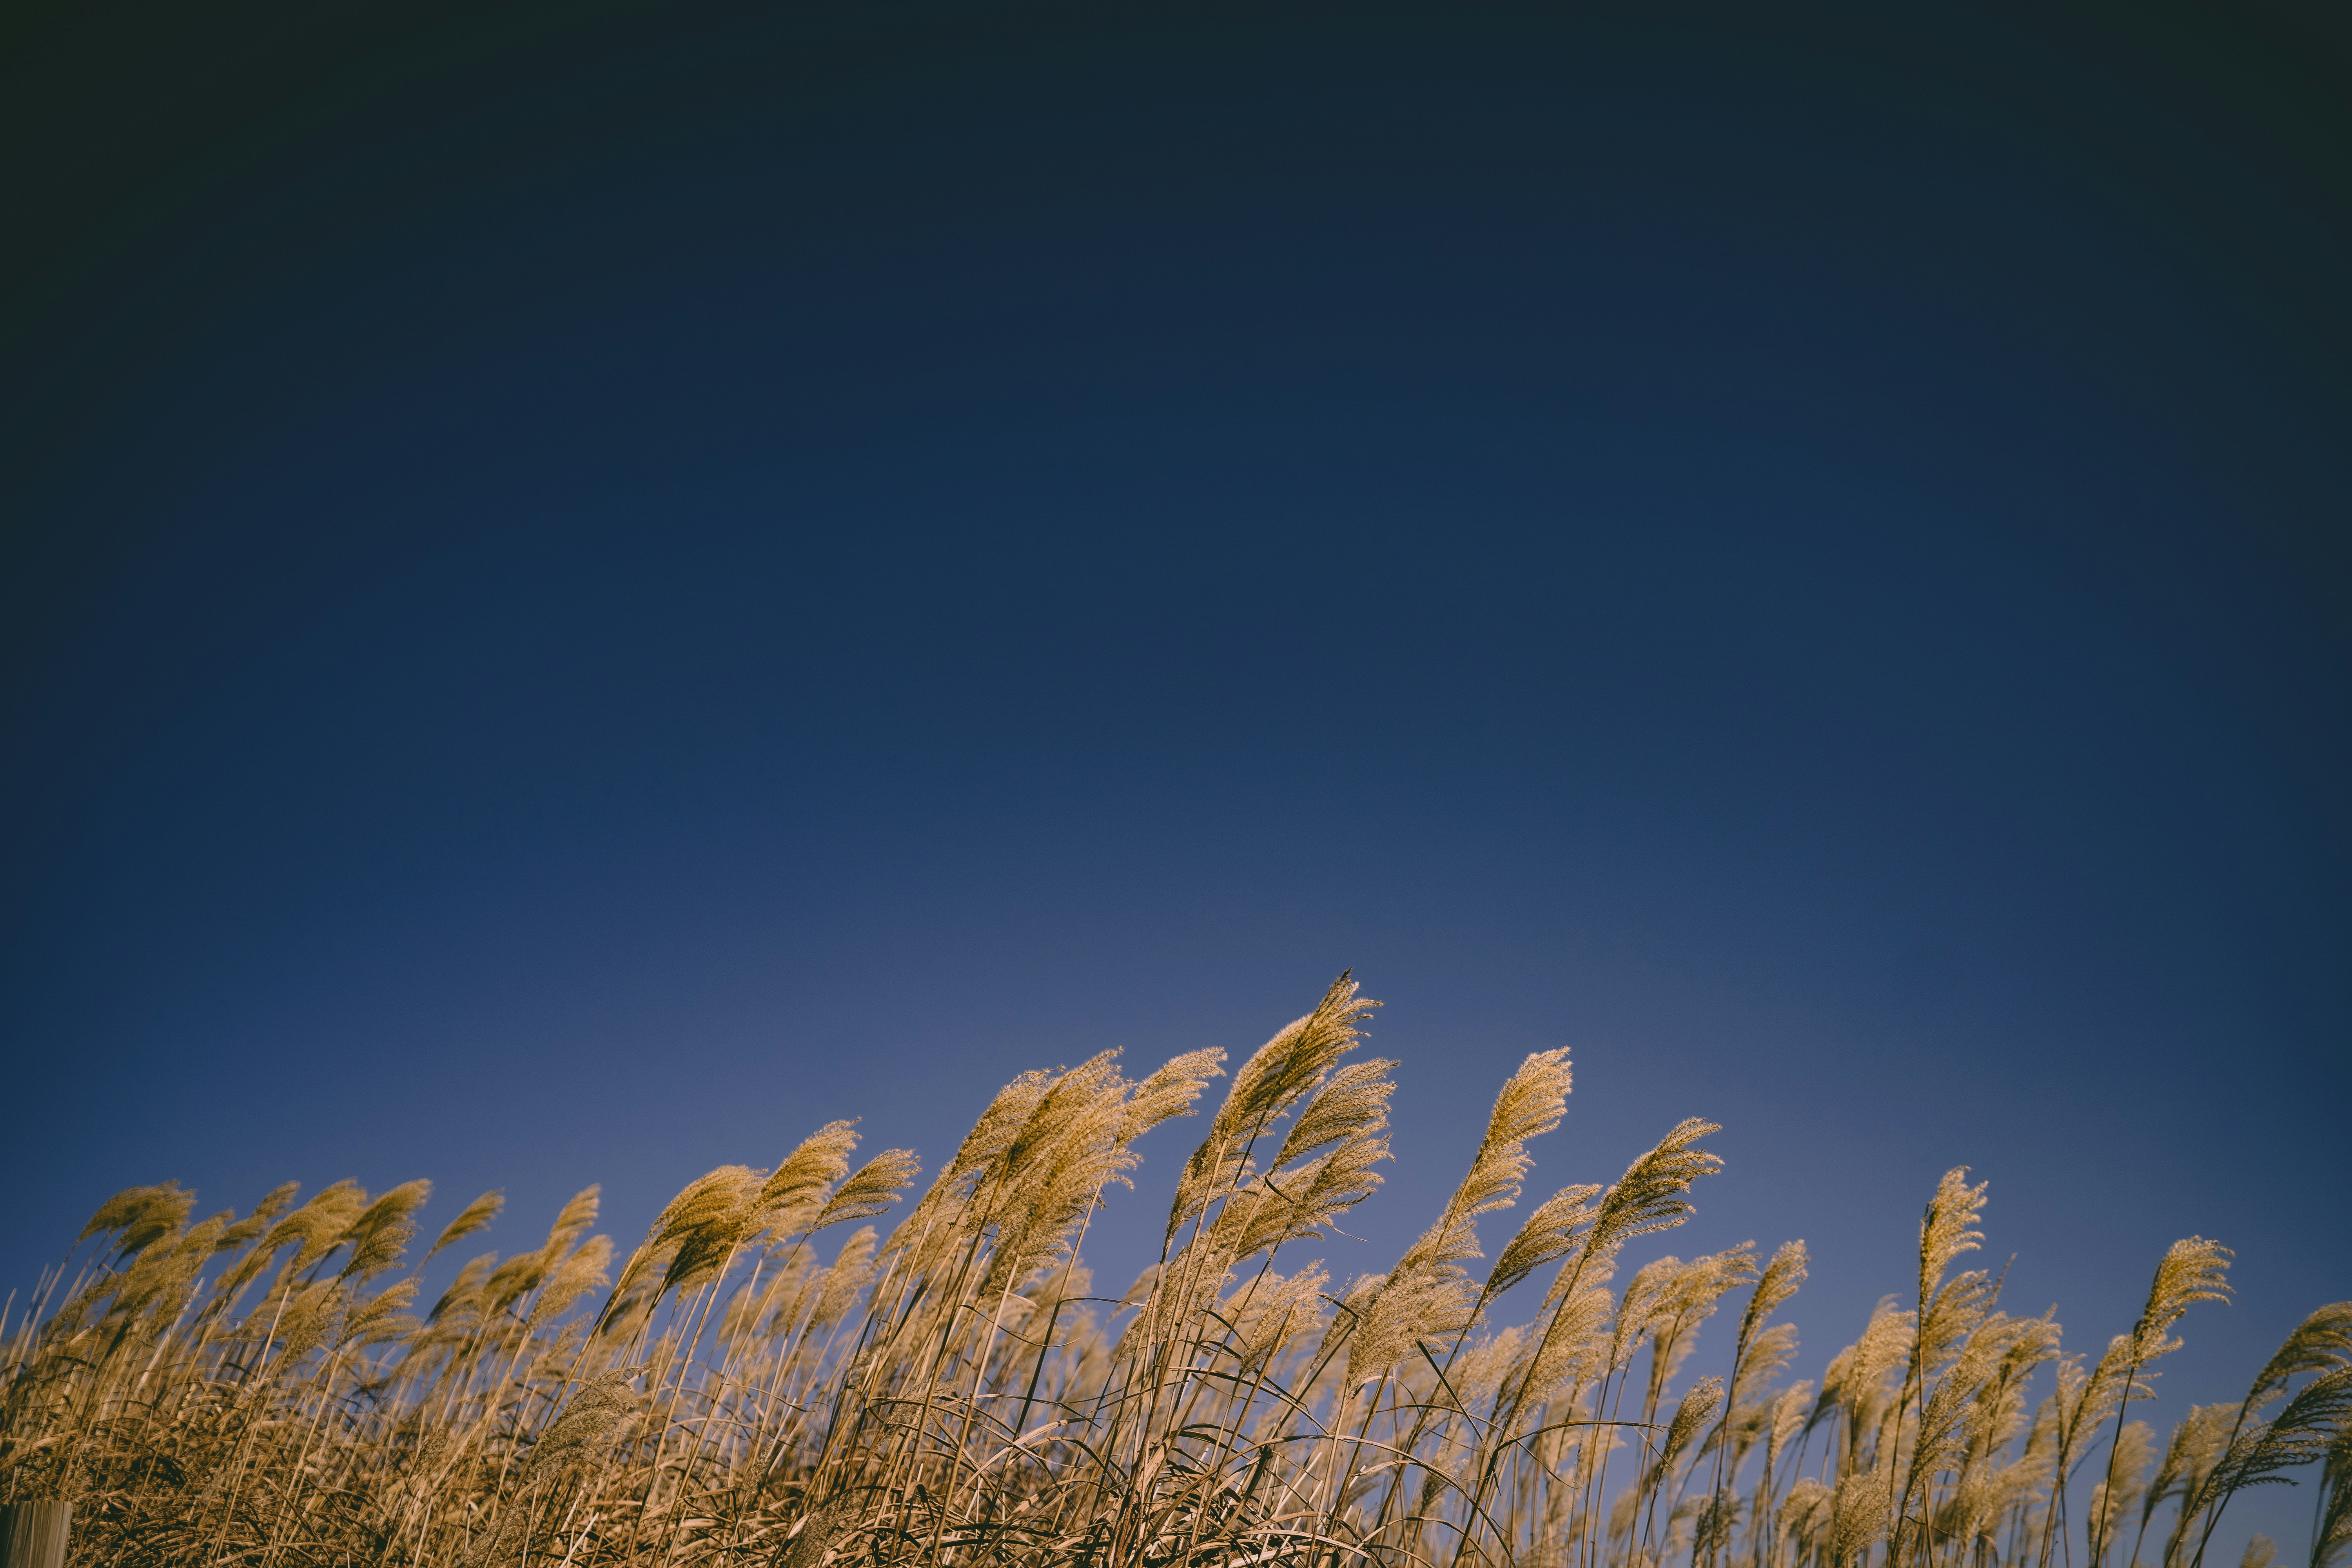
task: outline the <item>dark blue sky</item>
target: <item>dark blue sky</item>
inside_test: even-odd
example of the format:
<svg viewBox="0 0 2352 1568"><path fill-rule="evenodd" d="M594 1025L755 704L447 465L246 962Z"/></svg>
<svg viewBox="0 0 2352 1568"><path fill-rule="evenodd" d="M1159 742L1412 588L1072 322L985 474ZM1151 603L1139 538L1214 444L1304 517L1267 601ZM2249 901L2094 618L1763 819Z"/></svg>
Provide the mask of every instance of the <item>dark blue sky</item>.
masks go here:
<svg viewBox="0 0 2352 1568"><path fill-rule="evenodd" d="M2075 1349L2126 1328L2161 1247L2196 1231L2239 1247L2240 1304L2191 1318L2165 1405L2231 1397L2295 1316L2352 1291L2341 1150L2352 984L2352 334L2345 40L2283 10L1852 8L1738 20L1692 7L953 5L278 10L257 2L196 21L133 3L32 15L5 40L8 173L30 239L7 262L0 1016L14 1091L0 1254L27 1281L108 1191L172 1176L239 1206L284 1178L508 1188L512 1246L593 1180L625 1243L689 1175L775 1154L836 1114L937 1161L998 1082L1102 1048L1249 1050L1348 964L1384 1000L1373 1048L1403 1062L1391 1182L1329 1259L1339 1273L1385 1265L1458 1173L1495 1087L1526 1050L1573 1047L1579 1089L1536 1180L1605 1180L1682 1114L1717 1118L1729 1166L1674 1250L1808 1238L1807 1376L1906 1278L1919 1206L1947 1165L1975 1167L2016 1306L2057 1303ZM1148 1146L1140 1212L1187 1147L1181 1123Z"/></svg>

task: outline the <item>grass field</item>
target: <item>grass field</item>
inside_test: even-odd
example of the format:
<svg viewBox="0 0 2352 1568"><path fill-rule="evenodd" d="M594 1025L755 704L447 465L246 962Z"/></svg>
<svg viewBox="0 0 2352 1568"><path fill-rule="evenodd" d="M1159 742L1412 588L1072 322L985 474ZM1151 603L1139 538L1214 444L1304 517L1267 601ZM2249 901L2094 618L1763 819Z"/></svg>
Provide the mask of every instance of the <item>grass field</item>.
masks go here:
<svg viewBox="0 0 2352 1568"><path fill-rule="evenodd" d="M1802 1243L1622 1267L1629 1244L1682 1224L1715 1160L1701 1121L1675 1126L1616 1181L1522 1203L1528 1143L1559 1123L1570 1083L1565 1052L1532 1055L1501 1089L1483 1141L1444 1209L1386 1274L1339 1282L1298 1252L1381 1183L1392 1063L1351 1059L1370 1004L1347 977L1227 1077L1221 1051L1192 1053L1131 1080L1110 1054L1005 1086L928 1187L904 1150L856 1163L850 1123L822 1127L772 1171L728 1166L690 1184L625 1259L594 1234L596 1190L572 1200L536 1250L469 1261L436 1301L416 1295L424 1263L488 1227L501 1200L478 1198L418 1254L424 1182L373 1195L347 1184L195 1221L193 1195L169 1184L120 1194L5 1325L0 1500L72 1500L76 1564L1524 1564L1533 1568L2198 1568L2233 1495L2298 1471L2319 1485L2311 1564L2352 1558L2352 1302L2313 1311L2234 1404L2196 1407L2163 1437L2131 1415L2189 1310L2226 1295L2227 1249L2191 1237L2155 1261L2145 1310L2129 1333L2071 1352L2052 1318L2006 1315L1988 1273L1966 1268L1984 1191L1952 1171L1927 1202L1916 1272L1814 1381L1790 1381L1795 1333L1781 1318L1807 1277ZM1153 1268L1125 1288L1090 1277L1081 1249L1106 1187L1123 1182L1142 1131L1202 1111L1205 1133L1182 1171ZM1679 1377L1706 1320L1736 1321L1728 1377ZM1497 1298L1529 1279L1543 1290L1528 1321L1491 1321ZM2242 1568L2305 1553L2256 1537Z"/></svg>

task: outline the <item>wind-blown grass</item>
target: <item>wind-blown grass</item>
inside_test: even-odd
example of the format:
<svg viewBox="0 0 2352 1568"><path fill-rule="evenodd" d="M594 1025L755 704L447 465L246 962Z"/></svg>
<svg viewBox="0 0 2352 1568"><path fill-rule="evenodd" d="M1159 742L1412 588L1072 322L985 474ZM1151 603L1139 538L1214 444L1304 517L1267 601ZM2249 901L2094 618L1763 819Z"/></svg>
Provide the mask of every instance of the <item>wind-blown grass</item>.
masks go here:
<svg viewBox="0 0 2352 1568"><path fill-rule="evenodd" d="M1780 1316L1806 1279L1804 1244L1643 1261L1619 1283L1629 1246L1684 1223L1718 1161L1700 1145L1715 1127L1686 1120L1608 1186L1572 1184L1539 1201L1497 1246L1479 1227L1520 1204L1533 1142L1558 1126L1571 1086L1566 1052L1538 1052L1505 1084L1459 1187L1391 1270L1341 1283L1299 1252L1381 1185L1392 1063L1351 1060L1371 1005L1347 976L1235 1069L1179 1181L1154 1267L1115 1296L1097 1289L1081 1249L1146 1131L1197 1110L1224 1056L1197 1051L1130 1080L1113 1053L1008 1084L915 1203L916 1158L893 1149L858 1166L855 1126L831 1122L769 1170L726 1165L688 1185L615 1271L592 1187L567 1205L540 1247L473 1258L430 1304L416 1296L424 1262L496 1221L498 1194L468 1204L412 1265L426 1183L373 1196L347 1183L195 1220L193 1195L167 1183L112 1197L0 1337L0 1500L63 1496L76 1503L75 1563L590 1568L601 1564L1410 1565L1520 1564L1538 1568L2199 1568L2234 1496L2318 1468L2311 1568L2346 1558L2352 1538L2352 1302L2320 1308L2260 1371L2242 1403L2193 1409L2162 1444L2130 1411L2187 1311L2227 1295L2228 1249L2191 1237L2159 1259L2143 1315L2093 1358L2067 1351L2053 1316L2011 1317L1986 1271L1953 1269L1978 1244L1986 1188L1952 1171L1927 1202L1915 1289L1887 1300L1815 1383L1789 1381L1797 1333ZM1729 1373L1677 1386L1704 1321L1737 1304ZM1512 1287L1544 1280L1528 1321L1494 1321ZM2241 1568L2264 1568L2275 1548L2259 1536Z"/></svg>

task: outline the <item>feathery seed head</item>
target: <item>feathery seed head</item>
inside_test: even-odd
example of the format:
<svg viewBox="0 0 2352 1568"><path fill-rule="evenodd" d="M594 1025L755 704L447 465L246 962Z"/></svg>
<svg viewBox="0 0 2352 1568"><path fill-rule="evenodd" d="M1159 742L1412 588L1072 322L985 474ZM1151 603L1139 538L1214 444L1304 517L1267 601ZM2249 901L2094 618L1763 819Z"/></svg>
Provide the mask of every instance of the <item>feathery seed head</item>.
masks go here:
<svg viewBox="0 0 2352 1568"><path fill-rule="evenodd" d="M1585 1256L1596 1258L1609 1256L1632 1238L1680 1226L1696 1209L1686 1196L1696 1180L1720 1171L1723 1162L1717 1157L1696 1147L1698 1140L1720 1130L1718 1125L1696 1118L1684 1120L1655 1146L1636 1159L1621 1179L1603 1196L1586 1243Z"/></svg>
<svg viewBox="0 0 2352 1568"><path fill-rule="evenodd" d="M1987 1183L1969 1187L1966 1180L1969 1169L1963 1165L1945 1173L1923 1215L1920 1230L1918 1297L1924 1308L1953 1259L1963 1252L1976 1250L1983 1239L1982 1232L1973 1229L1984 1205Z"/></svg>
<svg viewBox="0 0 2352 1568"><path fill-rule="evenodd" d="M754 1200L758 1230L782 1237L803 1229L824 1205L830 1189L849 1171L849 1159L859 1141L855 1119L829 1121L803 1141L763 1180Z"/></svg>
<svg viewBox="0 0 2352 1568"><path fill-rule="evenodd" d="M813 1328L841 1321L874 1279L877 1234L871 1226L859 1228L844 1243L833 1266L826 1270L811 1310L810 1323Z"/></svg>
<svg viewBox="0 0 2352 1568"><path fill-rule="evenodd" d="M289 1275L299 1272L326 1257L344 1239L353 1224L369 1205L368 1194L355 1182L345 1179L319 1191L310 1200L278 1221L258 1247L263 1255L274 1255L289 1242L298 1244L298 1251L284 1270Z"/></svg>
<svg viewBox="0 0 2352 1568"><path fill-rule="evenodd" d="M890 1205L900 1201L900 1193L920 1174L920 1162L912 1150L887 1149L842 1181L808 1227L813 1232L836 1224L876 1217L887 1212Z"/></svg>
<svg viewBox="0 0 2352 1568"><path fill-rule="evenodd" d="M1223 1250L1234 1262L1298 1239L1321 1238L1339 1215L1374 1193L1384 1179L1371 1167L1391 1157L1386 1139L1367 1134L1355 1137L1327 1154L1295 1167L1254 1177L1232 1196L1209 1231L1211 1247Z"/></svg>
<svg viewBox="0 0 2352 1568"><path fill-rule="evenodd" d="M1378 1003L1359 997L1350 973L1342 973L1313 1012L1282 1029L1237 1069L1226 1098L1181 1176L1164 1238L1171 1241L1185 1223L1202 1214L1245 1177L1249 1146L1264 1129L1297 1105L1360 1038L1360 1022Z"/></svg>
<svg viewBox="0 0 2352 1568"><path fill-rule="evenodd" d="M1782 1243L1763 1269L1742 1319L1738 1338L1741 1343L1748 1342L1766 1319L1796 1294L1808 1277L1808 1256L1805 1244L1801 1239Z"/></svg>
<svg viewBox="0 0 2352 1568"><path fill-rule="evenodd" d="M1832 1359L1826 1373L1816 1418L1833 1407L1848 1411L1857 1429L1870 1425L1875 1414L1892 1396L1890 1375L1908 1363L1914 1336L1915 1314L1896 1310L1893 1296L1879 1300L1861 1338Z"/></svg>
<svg viewBox="0 0 2352 1568"><path fill-rule="evenodd" d="M196 1194L181 1189L175 1181L127 1189L111 1196L94 1213L77 1239L77 1244L99 1234L117 1237L117 1255L132 1254L177 1231L193 1209Z"/></svg>
<svg viewBox="0 0 2352 1568"><path fill-rule="evenodd" d="M1579 1184L1563 1188L1537 1207L1499 1255L1485 1288L1489 1295L1500 1295L1545 1265L1567 1256L1598 1215L1591 1201L1602 1191L1597 1184Z"/></svg>
<svg viewBox="0 0 2352 1568"><path fill-rule="evenodd" d="M1001 1161L999 1194L990 1207L998 1226L993 1255L983 1289L1003 1290L1049 1260L1063 1258L1079 1223L1087 1217L1105 1185L1124 1181L1139 1157L1127 1147L1129 1085L1115 1066L1116 1052L1106 1052L1060 1077L1045 1094Z"/></svg>
<svg viewBox="0 0 2352 1568"><path fill-rule="evenodd" d="M1366 1322L1350 1347L1349 1380L1385 1372L1423 1337L1450 1337L1465 1331L1487 1300L1458 1265L1480 1255L1475 1237L1475 1216L1510 1205L1530 1161L1523 1150L1526 1141L1555 1127L1563 1113L1570 1075L1565 1049L1531 1054L1500 1091L1479 1150L1436 1223L1411 1246L1366 1307Z"/></svg>
<svg viewBox="0 0 2352 1568"><path fill-rule="evenodd" d="M543 1256L551 1260L561 1257L590 1232L598 1218L601 1203L601 1186L593 1183L569 1199L559 1213L541 1249Z"/></svg>
<svg viewBox="0 0 2352 1568"><path fill-rule="evenodd" d="M1768 1475L1777 1466L1780 1456L1805 1427L1814 1397L1814 1388L1810 1381L1801 1380L1782 1391L1772 1402L1766 1436L1766 1464Z"/></svg>
<svg viewBox="0 0 2352 1568"><path fill-rule="evenodd" d="M1377 1058L1344 1066L1328 1078L1293 1123L1272 1165L1276 1170L1308 1157L1335 1143L1376 1133L1387 1125L1387 1108L1396 1086L1388 1076L1397 1063Z"/></svg>
<svg viewBox="0 0 2352 1568"><path fill-rule="evenodd" d="M1832 1500L1827 1559L1830 1568L1838 1568L1865 1553L1873 1542L1885 1531L1891 1508L1891 1466L1873 1470L1858 1470L1838 1481Z"/></svg>
<svg viewBox="0 0 2352 1568"><path fill-rule="evenodd" d="M417 1229L415 1214L430 1198L431 1183L420 1178L390 1190L365 1208L342 1238L352 1250L341 1276L364 1280L399 1262Z"/></svg>
<svg viewBox="0 0 2352 1568"><path fill-rule="evenodd" d="M1747 1408L1740 1396L1774 1381L1793 1361L1800 1342L1796 1324L1783 1321L1770 1325L1754 1335L1740 1359L1737 1377L1731 1391L1736 1410Z"/></svg>
<svg viewBox="0 0 2352 1568"><path fill-rule="evenodd" d="M1667 1254L1638 1268L1624 1290L1617 1315L1611 1366L1623 1366L1631 1362L1642 1340L1654 1328L1664 1293L1684 1267L1680 1258ZM1555 1296L1562 1290L1563 1283L1556 1281L1552 1292Z"/></svg>
<svg viewBox="0 0 2352 1568"><path fill-rule="evenodd" d="M226 1251L243 1246L261 1234L292 1200L299 1190L299 1183L287 1183L274 1189L263 1198L245 1219L232 1223L215 1241L215 1251Z"/></svg>
<svg viewBox="0 0 2352 1568"><path fill-rule="evenodd" d="M905 1255L915 1276L927 1276L988 1221L988 1215L974 1215L970 1207L979 1189L1054 1083L1057 1075L1040 1068L1024 1072L999 1090L923 1195L883 1246L886 1252Z"/></svg>
<svg viewBox="0 0 2352 1568"><path fill-rule="evenodd" d="M1349 1302L1362 1318L1349 1342L1346 1382L1351 1387L1387 1372L1413 1352L1418 1342L1448 1340L1469 1326L1477 1294L1461 1270L1426 1257L1416 1261L1411 1254L1364 1299Z"/></svg>
<svg viewBox="0 0 2352 1568"><path fill-rule="evenodd" d="M652 1295L655 1301L673 1289L689 1289L721 1269L758 1221L762 1173L742 1165L729 1165L714 1170L688 1184L662 1211L625 1268L604 1317L608 1321L638 1280L650 1279L653 1268L667 1264Z"/></svg>
<svg viewBox="0 0 2352 1568"><path fill-rule="evenodd" d="M467 1205L440 1234L426 1255L427 1262L449 1245L487 1229L502 1211L506 1200L501 1190L494 1189L483 1194Z"/></svg>
<svg viewBox="0 0 2352 1568"><path fill-rule="evenodd" d="M2132 1333L2141 1359L2149 1359L2171 1347L2164 1343L2164 1335L2192 1304L2201 1301L2226 1301L2231 1292L2226 1278L2231 1249L2200 1237L2189 1237L2171 1245L2153 1278L2146 1308Z"/></svg>
<svg viewBox="0 0 2352 1568"><path fill-rule="evenodd" d="M2323 1483L2327 1489L2315 1529L2310 1562L2313 1568L2331 1568L2352 1550L2352 1422L2340 1426L2329 1447L2323 1470Z"/></svg>
<svg viewBox="0 0 2352 1568"><path fill-rule="evenodd" d="M2177 1491L2193 1499L2221 1458L2229 1441L2237 1414L2237 1406L2218 1404L2192 1407L2172 1429L2162 1458L2143 1502L2143 1523L2164 1500Z"/></svg>
<svg viewBox="0 0 2352 1568"><path fill-rule="evenodd" d="M1717 1254L1700 1256L1683 1268L1672 1280L1660 1305L1664 1315L1686 1320L1701 1320L1713 1315L1724 1296L1759 1278L1754 1241L1746 1241Z"/></svg>
<svg viewBox="0 0 2352 1568"><path fill-rule="evenodd" d="M1478 1215L1511 1206L1516 1202L1523 1177L1533 1163L1524 1151L1527 1142L1556 1128L1564 1114L1571 1077L1566 1048L1530 1054L1500 1090L1476 1155L1448 1205L1443 1225L1463 1225Z"/></svg>
<svg viewBox="0 0 2352 1568"><path fill-rule="evenodd" d="M644 1402L629 1386L640 1370L624 1365L595 1373L583 1382L531 1450L530 1462L533 1470L544 1470L567 1462L593 1458L611 1446L641 1409Z"/></svg>
<svg viewBox="0 0 2352 1568"><path fill-rule="evenodd" d="M609 1283L607 1271L614 1248L608 1237L593 1237L554 1265L532 1306L527 1322L532 1328L556 1320L582 1300Z"/></svg>
<svg viewBox="0 0 2352 1568"><path fill-rule="evenodd" d="M1222 1048L1210 1047L1179 1055L1134 1087L1128 1100L1126 1119L1119 1134L1121 1142L1130 1142L1165 1120L1195 1114L1194 1104L1211 1079L1223 1076L1222 1065L1227 1055Z"/></svg>
<svg viewBox="0 0 2352 1568"><path fill-rule="evenodd" d="M1323 1326L1318 1302L1330 1277L1319 1263L1309 1263L1288 1278L1270 1272L1237 1291L1235 1299L1223 1304L1221 1314L1229 1323L1240 1376L1254 1376L1267 1365L1293 1341Z"/></svg>
<svg viewBox="0 0 2352 1568"><path fill-rule="evenodd" d="M427 1315L427 1323L437 1323L447 1315L467 1315L478 1301L485 1283L498 1261L498 1253L484 1254L467 1261Z"/></svg>
<svg viewBox="0 0 2352 1568"><path fill-rule="evenodd" d="M1432 1396L1448 1409L1466 1415L1487 1402L1505 1386L1528 1351L1528 1333L1524 1326L1516 1325L1474 1339L1455 1359L1444 1385Z"/></svg>
<svg viewBox="0 0 2352 1568"><path fill-rule="evenodd" d="M1606 1285L1590 1281L1563 1303L1513 1400L1516 1409L1532 1408L1574 1384L1595 1379L1611 1365L1612 1318L1617 1303Z"/></svg>
<svg viewBox="0 0 2352 1568"><path fill-rule="evenodd" d="M1672 1472L1674 1462L1714 1417L1723 1402L1724 1387L1721 1378L1707 1375L1693 1384L1675 1412L1647 1485L1654 1489Z"/></svg>
<svg viewBox="0 0 2352 1568"><path fill-rule="evenodd" d="M1058 1075L1042 1068L1024 1072L1002 1089L964 1139L952 1161L942 1173L943 1177L975 1175L996 1162L1019 1134L1055 1081Z"/></svg>
<svg viewBox="0 0 2352 1568"><path fill-rule="evenodd" d="M1009 1144L1000 1163L1003 1176L1017 1183L1039 1159L1040 1152L1066 1143L1075 1130L1084 1123L1092 1131L1099 1131L1107 1110L1114 1104L1123 1112L1127 1082L1116 1066L1117 1049L1102 1052L1055 1078Z"/></svg>
<svg viewBox="0 0 2352 1568"><path fill-rule="evenodd" d="M2255 1378L2244 1405L2248 1412L2257 1411L2283 1392L2294 1377L2306 1373L2322 1372L2352 1361L2352 1301L2327 1304L2311 1312L2289 1335Z"/></svg>
<svg viewBox="0 0 2352 1568"><path fill-rule="evenodd" d="M2246 1487L2285 1480L2284 1471L2326 1459L2333 1439L2352 1419L2352 1365L2338 1365L2313 1379L2294 1394L2273 1419L2239 1431L2207 1484L2213 1500Z"/></svg>

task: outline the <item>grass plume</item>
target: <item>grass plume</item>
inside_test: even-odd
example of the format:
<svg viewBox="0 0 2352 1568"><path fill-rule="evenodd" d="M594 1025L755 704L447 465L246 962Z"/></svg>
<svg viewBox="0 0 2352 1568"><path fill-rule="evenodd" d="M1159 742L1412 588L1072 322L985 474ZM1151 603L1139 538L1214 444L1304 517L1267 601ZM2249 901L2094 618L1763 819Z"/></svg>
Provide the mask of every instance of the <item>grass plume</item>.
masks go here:
<svg viewBox="0 0 2352 1568"><path fill-rule="evenodd" d="M1153 1129L1194 1111L1226 1058L1202 1047L1131 1079L1114 1051L1007 1084L913 1204L921 1165L906 1149L856 1162L856 1123L827 1121L767 1168L725 1163L685 1185L616 1269L593 1186L565 1204L540 1243L466 1258L425 1306L423 1266L495 1228L505 1199L487 1192L428 1234L426 1182L372 1194L347 1181L199 1217L194 1196L171 1182L130 1188L101 1204L65 1258L0 1324L0 1500L71 1499L77 1568L244 1563L261 1568L2201 1568L2233 1497L2315 1476L2309 1568L2352 1559L2352 1302L2312 1311L2256 1373L2242 1401L2193 1408L2162 1441L2131 1412L2191 1308L2228 1299L2228 1249L2191 1237L2161 1258L2139 1316L2094 1355L2067 1350L2055 1315L2011 1316L1995 1276L1958 1267L1983 1241L1987 1187L1956 1167L1933 1190L1902 1289L1806 1379L1790 1310L1811 1263L1803 1242L1636 1260L1628 1252L1692 1216L1714 1123L1685 1120L1611 1183L1552 1183L1481 1273L1480 1220L1517 1205L1572 1086L1565 1050L1537 1051L1504 1084L1457 1185L1393 1266L1343 1286L1306 1249L1380 1190L1398 1063L1351 1058L1374 1007L1345 973L1238 1068L1178 1175L1153 1268L1118 1295L1098 1294L1086 1247L1107 1224ZM1736 1308L1726 1376L1684 1378L1702 1331ZM2274 1568L2277 1548L2257 1537L2240 1568Z"/></svg>

